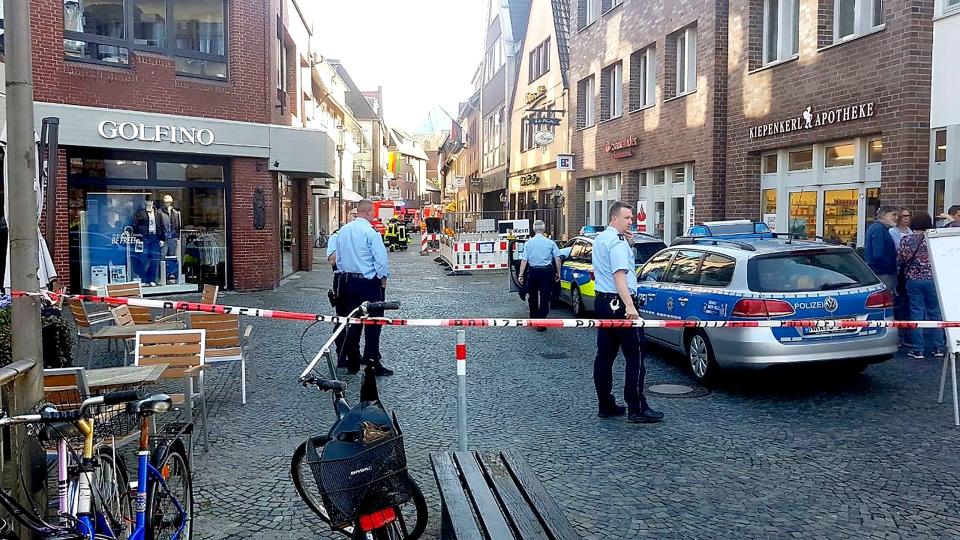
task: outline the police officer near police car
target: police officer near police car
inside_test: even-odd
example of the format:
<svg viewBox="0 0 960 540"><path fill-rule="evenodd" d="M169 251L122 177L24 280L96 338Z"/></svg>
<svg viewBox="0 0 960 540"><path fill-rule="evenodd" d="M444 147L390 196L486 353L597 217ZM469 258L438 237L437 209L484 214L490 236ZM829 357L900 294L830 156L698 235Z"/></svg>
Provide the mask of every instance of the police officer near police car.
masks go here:
<svg viewBox="0 0 960 540"><path fill-rule="evenodd" d="M527 293L531 319L544 318L548 317L553 288L556 282L560 280L561 262L559 249L556 243L545 236L545 222L541 220L536 220L533 225L535 236L526 242L522 253L518 280L525 288ZM537 331L545 331L546 327L537 327Z"/></svg>
<svg viewBox="0 0 960 540"><path fill-rule="evenodd" d="M329 237L326 252L326 257L328 262L331 266L334 273L332 290L328 291L329 300L337 315L342 316L348 315L350 310L344 311L342 304L338 299L336 294L338 290L340 274L336 262L336 257L337 245L339 237L339 229ZM343 360L343 356L341 353L346 336L346 332L341 332L337 337L335 342L338 359L338 367L346 367L346 364L340 365ZM357 209L352 209L348 212L347 223L352 222L357 216Z"/></svg>
<svg viewBox="0 0 960 540"><path fill-rule="evenodd" d="M663 414L650 408L643 393L645 370L642 348L641 329L634 327L618 328L599 328L597 336L597 353L594 365L594 380L598 398L598 417L603 418L621 416L628 412L628 421L636 423L652 423L662 421ZM630 230L633 220L633 210L631 206L616 201L609 209L609 226L594 239L592 255L595 278L595 312L598 319L621 319L634 320L639 318L637 294L638 287L634 254L631 244L633 236ZM621 350L625 359L624 398L626 406L618 404L612 392L613 377L612 370L616 357Z"/></svg>
<svg viewBox="0 0 960 540"><path fill-rule="evenodd" d="M366 301L373 302L383 301L389 272L387 253L381 236L373 227L373 202L365 199L357 204L357 218L342 227L339 232L334 253L339 276L336 296L342 309L337 312L348 314ZM385 367L382 363L379 347L380 334L383 327L376 325L355 325L349 325L344 343L348 373L358 373L361 367L360 342L361 332L364 337L363 363L373 364L377 376L393 375L393 371Z"/></svg>

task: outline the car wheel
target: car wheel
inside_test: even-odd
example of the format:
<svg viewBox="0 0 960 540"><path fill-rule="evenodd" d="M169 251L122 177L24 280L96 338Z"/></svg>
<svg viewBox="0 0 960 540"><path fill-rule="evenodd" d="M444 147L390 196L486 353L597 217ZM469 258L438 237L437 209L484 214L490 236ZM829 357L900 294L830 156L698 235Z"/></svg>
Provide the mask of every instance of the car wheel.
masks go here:
<svg viewBox="0 0 960 540"><path fill-rule="evenodd" d="M572 310L577 317L583 316L586 312L583 302L581 294L578 287L574 286L571 292L571 304Z"/></svg>
<svg viewBox="0 0 960 540"><path fill-rule="evenodd" d="M695 331L687 340L687 358L694 376L700 383L707 384L712 382L717 378L719 370L712 347L705 333L701 331Z"/></svg>

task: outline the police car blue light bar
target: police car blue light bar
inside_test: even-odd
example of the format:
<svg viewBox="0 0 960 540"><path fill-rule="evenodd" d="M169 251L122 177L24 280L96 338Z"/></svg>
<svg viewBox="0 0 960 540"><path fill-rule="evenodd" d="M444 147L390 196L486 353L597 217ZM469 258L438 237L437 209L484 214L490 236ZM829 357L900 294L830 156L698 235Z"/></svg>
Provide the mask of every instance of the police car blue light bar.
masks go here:
<svg viewBox="0 0 960 540"><path fill-rule="evenodd" d="M694 226L688 229L686 236L694 238L699 237L711 237L733 235L744 235L771 234L771 231L765 223L748 220L728 220L726 221L718 221L706 222Z"/></svg>

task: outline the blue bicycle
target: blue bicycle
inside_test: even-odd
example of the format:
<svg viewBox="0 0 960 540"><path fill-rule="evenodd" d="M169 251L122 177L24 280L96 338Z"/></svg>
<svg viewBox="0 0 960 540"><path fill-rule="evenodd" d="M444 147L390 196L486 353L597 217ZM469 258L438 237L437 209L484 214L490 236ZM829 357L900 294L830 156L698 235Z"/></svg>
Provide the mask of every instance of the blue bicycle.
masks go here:
<svg viewBox="0 0 960 540"><path fill-rule="evenodd" d="M181 436L191 434L192 423L170 424L155 448L151 450L152 416L171 409L172 399L164 394L155 394L142 399L137 391L126 391L85 398L76 410L60 411L53 405L43 405L36 414L0 417L0 427L27 424L27 435L44 442L55 442L57 449L58 510L56 523L48 523L47 518L19 503L10 492L0 489L0 505L22 528L18 532L12 522L4 520L0 532L2 540L18 538L31 533L39 538L62 540L126 539L133 540L190 540L192 533L192 482L186 449ZM126 414L135 416L139 424L138 473L135 494L131 492L125 465L113 452L94 448L96 420ZM81 456L66 441L78 436L83 439Z"/></svg>

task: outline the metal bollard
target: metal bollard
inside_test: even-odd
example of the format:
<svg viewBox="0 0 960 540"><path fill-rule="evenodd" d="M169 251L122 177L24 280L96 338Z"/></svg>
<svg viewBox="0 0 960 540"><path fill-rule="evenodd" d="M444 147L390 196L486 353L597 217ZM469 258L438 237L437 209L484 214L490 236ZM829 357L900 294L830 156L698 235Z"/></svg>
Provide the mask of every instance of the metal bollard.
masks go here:
<svg viewBox="0 0 960 540"><path fill-rule="evenodd" d="M466 432L467 426L466 399L466 355L465 330L459 329L457 333L456 358L458 387L457 408L458 442L458 451L467 451L467 436Z"/></svg>

